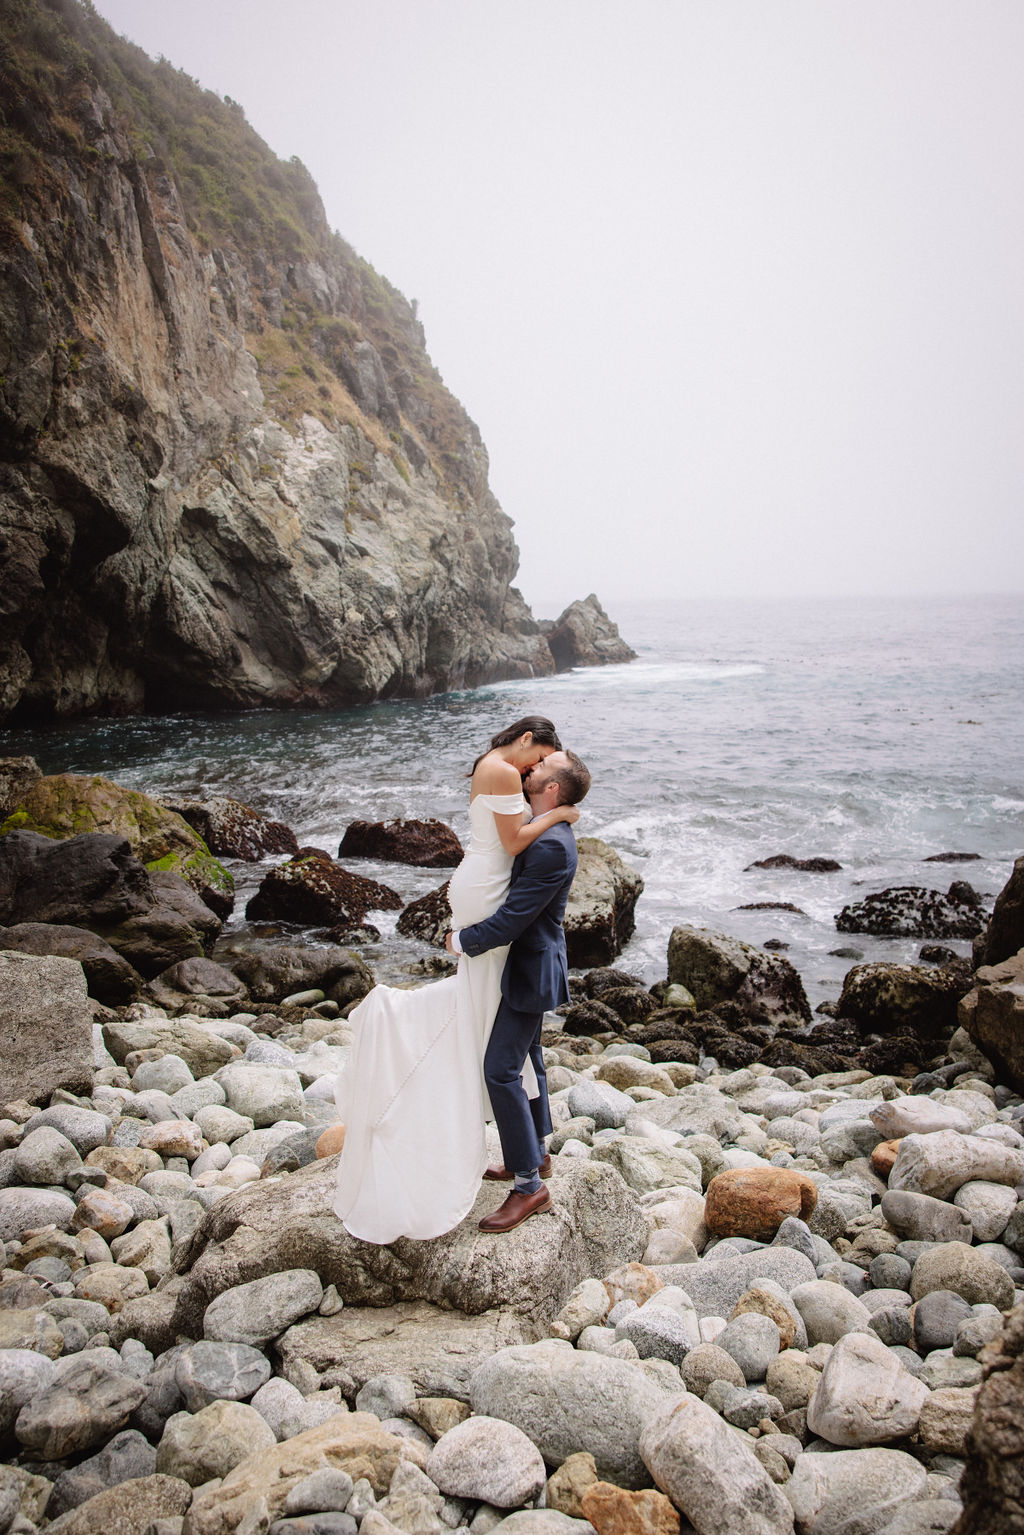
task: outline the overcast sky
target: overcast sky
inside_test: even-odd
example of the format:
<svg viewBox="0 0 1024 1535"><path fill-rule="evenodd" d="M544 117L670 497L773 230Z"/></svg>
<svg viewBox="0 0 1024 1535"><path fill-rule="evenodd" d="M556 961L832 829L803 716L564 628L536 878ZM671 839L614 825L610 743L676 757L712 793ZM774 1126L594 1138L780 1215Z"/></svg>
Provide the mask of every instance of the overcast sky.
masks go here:
<svg viewBox="0 0 1024 1535"><path fill-rule="evenodd" d="M419 307L432 360L483 431L495 493L517 526L523 593L546 616L576 596L835 594L1024 590L1024 5L1011 0L401 0L96 0L117 30L243 104L249 121L281 157L300 156L318 183L331 224Z"/></svg>

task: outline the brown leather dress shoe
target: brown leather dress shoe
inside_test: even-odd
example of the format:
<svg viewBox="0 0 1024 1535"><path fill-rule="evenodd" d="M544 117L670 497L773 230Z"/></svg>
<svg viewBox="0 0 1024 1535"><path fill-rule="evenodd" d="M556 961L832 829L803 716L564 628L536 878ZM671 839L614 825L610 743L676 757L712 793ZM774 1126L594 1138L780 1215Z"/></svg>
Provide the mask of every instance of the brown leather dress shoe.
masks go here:
<svg viewBox="0 0 1024 1535"><path fill-rule="evenodd" d="M484 1232L493 1233L502 1233L512 1230L532 1215L548 1209L553 1205L549 1191L543 1187L532 1194L523 1194L513 1189L496 1212L479 1222L479 1229Z"/></svg>
<svg viewBox="0 0 1024 1535"><path fill-rule="evenodd" d="M502 1165L488 1167L483 1174L484 1179L492 1181L513 1181L514 1173ZM545 1180L550 1178L552 1174L552 1160L550 1154L546 1153L542 1159L538 1169L539 1176Z"/></svg>

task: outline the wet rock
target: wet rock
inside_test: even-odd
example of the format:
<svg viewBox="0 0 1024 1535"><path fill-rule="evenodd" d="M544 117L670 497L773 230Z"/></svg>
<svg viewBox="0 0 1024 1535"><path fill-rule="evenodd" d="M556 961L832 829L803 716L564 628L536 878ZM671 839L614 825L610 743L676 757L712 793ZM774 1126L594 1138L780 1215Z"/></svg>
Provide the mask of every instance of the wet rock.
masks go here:
<svg viewBox="0 0 1024 1535"><path fill-rule="evenodd" d="M594 837L582 837L577 840L578 864L565 912L564 928L569 966L581 968L606 965L622 951L634 931L636 903L643 889L643 880L608 844Z"/></svg>
<svg viewBox="0 0 1024 1535"><path fill-rule="evenodd" d="M270 819L246 804L226 796L213 796L205 800L190 799L167 801L167 807L188 823L215 856L254 862L269 854L295 854L298 850L298 843L293 832L281 822Z"/></svg>
<svg viewBox="0 0 1024 1535"><path fill-rule="evenodd" d="M841 1014L856 1021L864 1032L888 1034L906 1029L917 1031L924 1039L945 1040L956 1027L958 1002L972 986L969 968L962 963L937 969L880 962L856 966L847 973L839 1003Z"/></svg>
<svg viewBox="0 0 1024 1535"><path fill-rule="evenodd" d="M976 988L963 997L959 1009L959 1020L974 1043L996 1067L1002 1080L1018 1092L1024 1087L1024 972L1024 950L996 964L982 967L975 976Z"/></svg>
<svg viewBox="0 0 1024 1535"><path fill-rule="evenodd" d="M353 821L347 827L338 851L338 858L360 857L424 867L453 868L462 861L463 849L455 833L441 821L431 818L426 820L398 819L382 822Z"/></svg>
<svg viewBox="0 0 1024 1535"><path fill-rule="evenodd" d="M956 880L946 893L914 886L894 887L873 894L844 908L835 920L838 931L851 933L862 932L880 936L931 938L972 938L983 929L985 919L981 899L968 883Z"/></svg>
<svg viewBox="0 0 1024 1535"><path fill-rule="evenodd" d="M309 989L321 989L326 997L342 1007L365 996L374 986L373 974L356 953L338 944L301 946L278 945L258 949L243 955L232 963L233 971L246 985L254 1002L281 1002L285 997Z"/></svg>
<svg viewBox="0 0 1024 1535"><path fill-rule="evenodd" d="M995 966L1017 954L1024 946L1024 855L1016 860L1009 879L996 899L988 926L975 940L973 957L975 968Z"/></svg>
<svg viewBox="0 0 1024 1535"><path fill-rule="evenodd" d="M800 859L788 854L779 854L755 861L746 867L745 873L755 869L790 869L800 872L822 873L839 872L843 866L834 859L818 856Z"/></svg>
<svg viewBox="0 0 1024 1535"><path fill-rule="evenodd" d="M249 921L285 921L307 926L328 926L334 924L359 925L372 910L401 910L403 903L401 897L389 887L346 870L321 849L306 847L282 864L269 871L245 909Z"/></svg>
<svg viewBox="0 0 1024 1535"><path fill-rule="evenodd" d="M745 1017L772 1024L798 1026L810 1022L811 1013L798 972L784 957L752 947L734 938L696 927L678 926L671 933L668 949L668 981L685 986L701 1009L713 1009L724 1002L734 1002Z"/></svg>

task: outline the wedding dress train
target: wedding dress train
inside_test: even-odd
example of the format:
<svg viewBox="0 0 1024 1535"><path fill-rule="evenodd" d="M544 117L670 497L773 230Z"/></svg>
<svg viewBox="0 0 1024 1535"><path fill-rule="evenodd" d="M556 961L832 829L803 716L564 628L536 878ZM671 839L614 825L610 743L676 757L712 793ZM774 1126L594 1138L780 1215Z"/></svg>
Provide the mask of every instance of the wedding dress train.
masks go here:
<svg viewBox="0 0 1024 1535"><path fill-rule="evenodd" d="M483 1056L500 999L500 981L508 950L505 946L474 958L460 956L456 974L409 991L379 984L348 1016L356 1034L349 1058L337 1081L336 1102L347 1131L339 1165L334 1209L351 1235L385 1245L403 1236L426 1240L449 1231L463 1219L475 1201L486 1164L485 1118L491 1114L482 1073ZM456 930L493 914L506 897L513 859L502 848L493 816L523 813L525 805L521 795L479 795L470 803L471 846L450 880L448 897Z"/></svg>

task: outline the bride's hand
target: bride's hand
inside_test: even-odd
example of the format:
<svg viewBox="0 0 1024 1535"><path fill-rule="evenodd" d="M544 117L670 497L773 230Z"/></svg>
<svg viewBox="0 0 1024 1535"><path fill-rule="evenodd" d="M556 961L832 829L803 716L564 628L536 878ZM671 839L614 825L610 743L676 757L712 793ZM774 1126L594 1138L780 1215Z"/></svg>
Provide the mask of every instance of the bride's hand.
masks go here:
<svg viewBox="0 0 1024 1535"><path fill-rule="evenodd" d="M577 807L573 805L565 805L557 807L557 818L572 825L580 819L580 813Z"/></svg>

